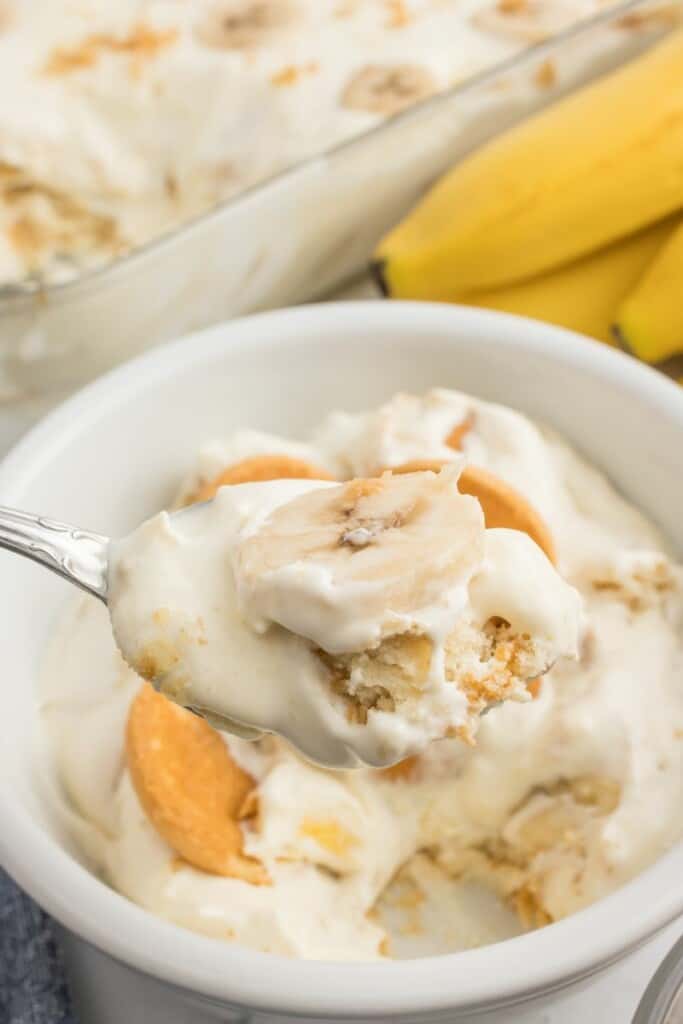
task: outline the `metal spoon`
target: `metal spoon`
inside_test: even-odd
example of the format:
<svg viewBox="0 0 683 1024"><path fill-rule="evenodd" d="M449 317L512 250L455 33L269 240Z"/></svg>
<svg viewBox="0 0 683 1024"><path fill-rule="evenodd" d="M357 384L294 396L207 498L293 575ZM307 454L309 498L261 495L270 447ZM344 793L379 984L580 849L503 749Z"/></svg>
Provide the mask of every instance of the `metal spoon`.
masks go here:
<svg viewBox="0 0 683 1024"><path fill-rule="evenodd" d="M107 606L109 595L109 557L110 539L103 535L44 517L0 506L0 546L39 563L103 602ZM189 710L204 717L213 725L243 738L252 740L264 735L264 731L209 708L193 704L185 704ZM323 765L318 752L302 751L306 757L327 768L346 769L357 767L361 762L357 754L342 743L336 744L334 758L328 752ZM189 509L179 509L172 516L185 515L202 507L196 503ZM496 703L481 711L485 715ZM394 763L392 758L386 764Z"/></svg>

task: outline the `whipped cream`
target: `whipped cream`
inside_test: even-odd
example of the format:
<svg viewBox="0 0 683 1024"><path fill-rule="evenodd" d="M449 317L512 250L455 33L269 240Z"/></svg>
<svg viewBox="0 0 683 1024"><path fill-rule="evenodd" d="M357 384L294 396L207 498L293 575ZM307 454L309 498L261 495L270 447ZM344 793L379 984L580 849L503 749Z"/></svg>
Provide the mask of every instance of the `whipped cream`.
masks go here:
<svg viewBox="0 0 683 1024"><path fill-rule="evenodd" d="M108 601L114 634L128 663L175 701L210 714L214 720L282 734L311 759L330 766L392 763L422 749L429 742L470 723L469 699L459 685L458 671L470 678L478 652L464 651L458 625L467 623L466 640L493 619L505 619L513 633L528 637L536 652L508 696L528 700L525 681L545 671L560 655L577 655L581 601L531 539L514 530L485 530L480 503L456 490L460 464L436 474L421 473L341 485L318 481L282 480L222 487L214 500L171 515L163 512L111 547ZM407 697L397 698L391 660L408 663L416 636L427 641L429 665L421 685ZM322 655L353 655L345 696L333 690L334 667ZM381 687L382 695L359 716L348 698ZM391 654L378 669L385 641Z"/></svg>
<svg viewBox="0 0 683 1024"><path fill-rule="evenodd" d="M167 0L3 0L0 10L0 285L29 278L59 283L160 236L274 173L371 128L384 118L503 59L603 6L596 0L549 0L522 13L490 0L198 0L190 4Z"/></svg>
<svg viewBox="0 0 683 1024"><path fill-rule="evenodd" d="M497 706L481 721L475 748L449 738L433 744L413 762L390 771L325 772L302 760L287 743L271 736L252 744L224 734L229 752L254 778L259 815L242 823L245 851L265 864L274 884L260 888L238 879L213 876L181 863L147 818L132 786L124 752L125 716L141 682L116 653L106 609L84 597L67 610L45 662L43 692L45 721L64 798L61 810L85 862L124 894L160 916L206 934L285 955L324 959L364 959L440 952L493 941L564 916L604 896L648 866L683 835L683 574L655 527L613 490L608 481L557 437L510 410L442 389L420 399L400 395L378 412L343 419L359 440L351 449L335 443L331 417L307 451L318 466L345 450L357 469L405 460L406 444L413 458L442 457L421 410L434 404L442 409L448 431L470 414L473 422L460 443L465 456L496 473L532 501L552 531L561 572L583 596L585 626L579 660L559 660L544 679L537 700ZM185 494L249 451L271 452L289 442L242 433L224 442L212 442L199 454L197 471L182 487ZM384 422L375 452L367 441L369 423Z"/></svg>

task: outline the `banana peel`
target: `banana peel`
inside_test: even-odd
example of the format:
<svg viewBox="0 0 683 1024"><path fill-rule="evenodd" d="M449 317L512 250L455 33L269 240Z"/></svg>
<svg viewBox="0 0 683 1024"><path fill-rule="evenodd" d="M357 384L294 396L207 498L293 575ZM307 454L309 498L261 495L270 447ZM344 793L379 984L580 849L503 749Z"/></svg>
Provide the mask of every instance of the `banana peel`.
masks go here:
<svg viewBox="0 0 683 1024"><path fill-rule="evenodd" d="M618 306L612 332L622 345L637 357L649 363L657 363L683 352L683 222L681 222L634 285Z"/></svg>
<svg viewBox="0 0 683 1024"><path fill-rule="evenodd" d="M518 314L555 324L610 344L616 344L612 326L615 311L672 235L677 233L680 217L674 216L557 270L498 290L459 296L442 296L445 300ZM683 329L683 310L680 311L679 324Z"/></svg>
<svg viewBox="0 0 683 1024"><path fill-rule="evenodd" d="M464 294L495 289L545 273L632 234L683 207L683 31L676 31L646 54L562 100L495 139L458 164L377 247L373 269L386 294L402 298L434 299L447 294Z"/></svg>

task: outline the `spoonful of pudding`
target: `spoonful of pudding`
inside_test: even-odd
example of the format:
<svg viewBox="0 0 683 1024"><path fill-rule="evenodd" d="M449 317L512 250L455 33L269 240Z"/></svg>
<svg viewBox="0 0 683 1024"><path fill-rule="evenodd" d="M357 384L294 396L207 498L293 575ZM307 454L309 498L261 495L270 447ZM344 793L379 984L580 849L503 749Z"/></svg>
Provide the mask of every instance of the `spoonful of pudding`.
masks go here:
<svg viewBox="0 0 683 1024"><path fill-rule="evenodd" d="M161 512L119 541L4 509L0 510L0 545L40 561L108 604L114 635L125 660L167 697L204 715L214 725L250 738L269 731L282 735L310 759L327 767L388 766L424 748L433 740L452 735L471 743L480 714L504 700L530 700L529 685L562 656L576 656L580 626L580 598L554 568L552 540L544 524L526 501L499 480L458 460L444 465L406 466L374 478L339 483L317 479L274 479L219 487L213 498L172 513Z"/></svg>

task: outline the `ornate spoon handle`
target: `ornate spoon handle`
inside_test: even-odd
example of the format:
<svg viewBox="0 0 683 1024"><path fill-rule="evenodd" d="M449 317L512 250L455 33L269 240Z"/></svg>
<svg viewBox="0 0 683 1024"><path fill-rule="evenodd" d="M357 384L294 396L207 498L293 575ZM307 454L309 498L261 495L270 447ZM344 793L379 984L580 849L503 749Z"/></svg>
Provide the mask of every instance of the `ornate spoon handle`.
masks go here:
<svg viewBox="0 0 683 1024"><path fill-rule="evenodd" d="M0 548L5 548L38 562L106 603L107 599L109 538L73 526L5 507L0 505Z"/></svg>

